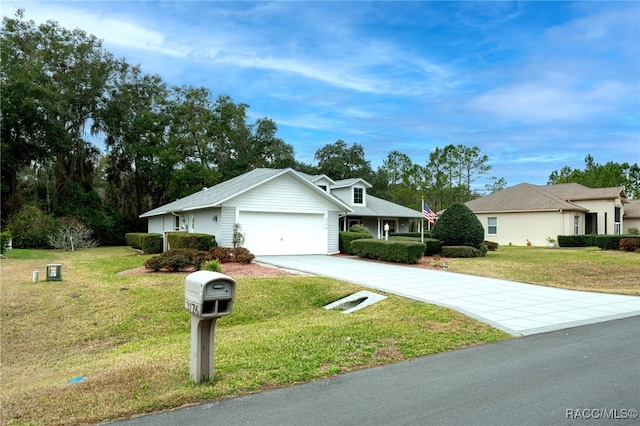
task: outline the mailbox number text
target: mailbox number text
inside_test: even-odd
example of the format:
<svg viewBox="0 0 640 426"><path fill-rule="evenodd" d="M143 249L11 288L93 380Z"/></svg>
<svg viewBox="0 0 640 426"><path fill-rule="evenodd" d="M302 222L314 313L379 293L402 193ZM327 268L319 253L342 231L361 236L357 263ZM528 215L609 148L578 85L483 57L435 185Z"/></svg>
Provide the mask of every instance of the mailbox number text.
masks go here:
<svg viewBox="0 0 640 426"><path fill-rule="evenodd" d="M192 314L193 315L199 316L200 314L200 305L189 301L185 301L185 310Z"/></svg>

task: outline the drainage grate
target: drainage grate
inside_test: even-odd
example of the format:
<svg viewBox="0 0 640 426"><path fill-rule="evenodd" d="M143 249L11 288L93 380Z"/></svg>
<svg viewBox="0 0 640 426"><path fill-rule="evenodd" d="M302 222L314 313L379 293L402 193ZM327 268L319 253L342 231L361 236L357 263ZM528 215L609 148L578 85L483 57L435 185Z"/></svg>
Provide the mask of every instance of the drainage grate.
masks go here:
<svg viewBox="0 0 640 426"><path fill-rule="evenodd" d="M343 313L347 314L371 305L379 301L386 299L387 297L379 294L367 291L361 291L324 306L325 309L330 310L339 310Z"/></svg>
<svg viewBox="0 0 640 426"><path fill-rule="evenodd" d="M338 310L343 310L343 311L355 308L357 306L362 303L368 299L368 297L364 297L351 301L345 302L331 309Z"/></svg>

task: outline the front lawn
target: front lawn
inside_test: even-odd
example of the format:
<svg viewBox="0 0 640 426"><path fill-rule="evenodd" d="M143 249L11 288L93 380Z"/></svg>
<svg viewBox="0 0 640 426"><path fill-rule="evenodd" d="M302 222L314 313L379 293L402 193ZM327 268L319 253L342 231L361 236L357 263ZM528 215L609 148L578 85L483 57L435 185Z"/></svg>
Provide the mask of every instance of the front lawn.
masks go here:
<svg viewBox="0 0 640 426"><path fill-rule="evenodd" d="M1 416L3 424L85 424L125 417L322 378L352 370L391 363L437 353L510 338L507 334L449 309L392 296L374 305L348 315L321 309L326 304L363 288L326 278L291 276L238 278L237 295L234 312L217 322L215 346L215 382L196 385L189 380L190 316L183 309L185 273L121 275L117 272L141 266L146 258L125 247L107 247L74 252L14 250L0 260L1 288ZM49 263L62 263L62 281L44 282L45 265ZM32 283L33 270L40 270L40 282Z"/></svg>
<svg viewBox="0 0 640 426"><path fill-rule="evenodd" d="M582 248L553 248L510 246L500 246L498 250L488 252L486 257L465 259L458 259L448 263L449 271L504 279L570 289L631 295L640 295L640 253L617 251L603 251L596 247Z"/></svg>

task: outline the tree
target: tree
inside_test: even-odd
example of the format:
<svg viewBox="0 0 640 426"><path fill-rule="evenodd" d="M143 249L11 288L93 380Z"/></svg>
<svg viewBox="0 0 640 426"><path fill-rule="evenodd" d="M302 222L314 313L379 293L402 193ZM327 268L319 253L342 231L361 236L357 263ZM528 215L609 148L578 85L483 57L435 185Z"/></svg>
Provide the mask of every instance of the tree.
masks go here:
<svg viewBox="0 0 640 426"><path fill-rule="evenodd" d="M79 208L98 207L77 202L95 199L92 193L93 172L99 157L99 151L85 139L90 124L96 117L100 98L104 95L106 85L119 63L103 49L100 41L80 30L68 31L52 21L36 26L33 21L25 21L23 11L19 10L14 18L4 18L0 37L2 68L0 79L2 95L2 118L0 131L2 135L2 211L10 214L18 209L24 201L20 186L20 176L28 166L35 177L44 177L28 187L36 197L46 193L46 197L38 203L56 215L69 214L79 216Z"/></svg>
<svg viewBox="0 0 640 426"><path fill-rule="evenodd" d="M444 246L467 246L479 248L484 239L484 228L475 214L463 203L454 203L445 210L436 222L431 232L433 238L441 240Z"/></svg>
<svg viewBox="0 0 640 426"><path fill-rule="evenodd" d="M349 148L343 140L339 140L332 144L328 144L316 151L314 158L318 163L319 172L326 175L335 180L339 180L358 177L367 180L371 179L373 175L373 171L371 167L370 162L365 159L364 147L354 142Z"/></svg>
<svg viewBox="0 0 640 426"><path fill-rule="evenodd" d="M636 164L608 162L603 165L596 163L594 159L590 154L585 157L585 170L575 169L565 166L558 171L553 171L550 175L547 184L577 183L592 188L614 187L623 186L626 194L630 199L636 199L640 197L640 167Z"/></svg>
<svg viewBox="0 0 640 426"><path fill-rule="evenodd" d="M507 184L506 180L503 178L490 177L492 178L490 178L492 182L488 184L485 184L485 191L487 194L491 194L499 191L506 188Z"/></svg>

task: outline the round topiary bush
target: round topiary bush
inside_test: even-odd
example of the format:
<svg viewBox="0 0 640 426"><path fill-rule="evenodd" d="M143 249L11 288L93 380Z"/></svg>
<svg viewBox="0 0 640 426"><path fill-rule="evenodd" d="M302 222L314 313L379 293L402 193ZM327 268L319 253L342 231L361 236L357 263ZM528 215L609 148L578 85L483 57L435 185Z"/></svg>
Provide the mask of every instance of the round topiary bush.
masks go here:
<svg viewBox="0 0 640 426"><path fill-rule="evenodd" d="M432 237L442 241L444 246L467 246L479 249L484 239L484 229L481 223L476 216L465 204L459 203L454 203L446 209L436 222L432 230Z"/></svg>

